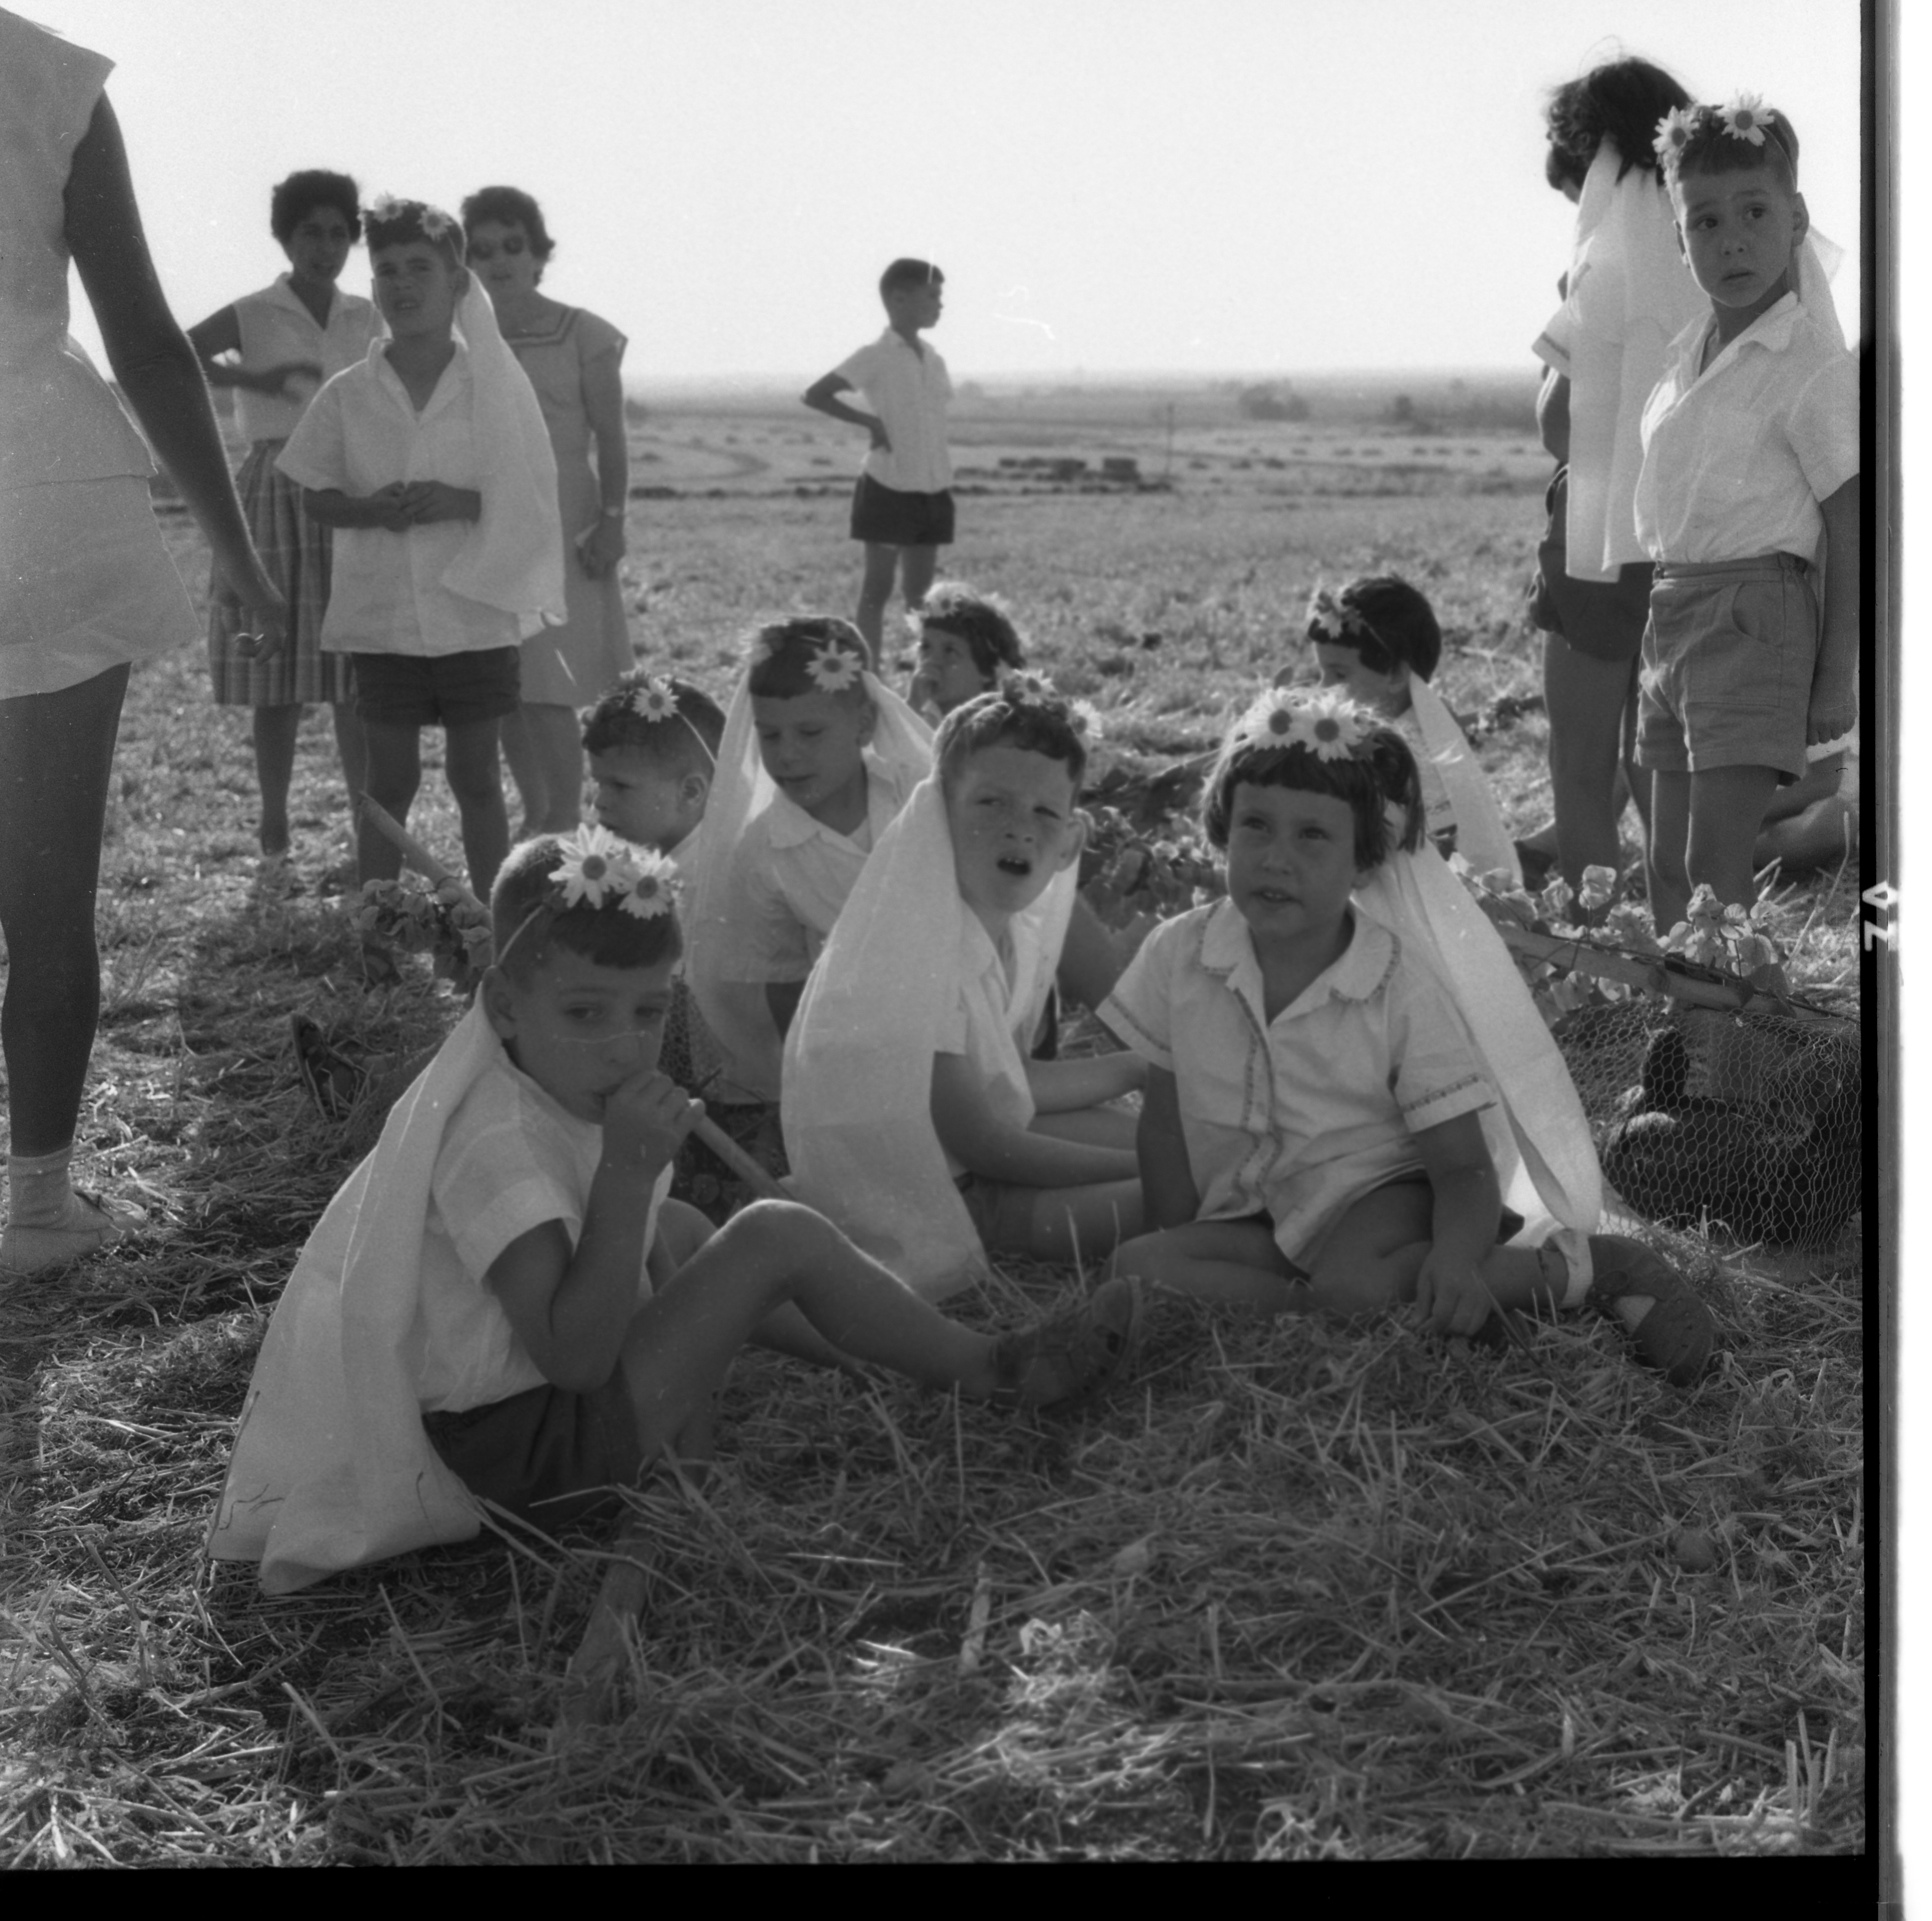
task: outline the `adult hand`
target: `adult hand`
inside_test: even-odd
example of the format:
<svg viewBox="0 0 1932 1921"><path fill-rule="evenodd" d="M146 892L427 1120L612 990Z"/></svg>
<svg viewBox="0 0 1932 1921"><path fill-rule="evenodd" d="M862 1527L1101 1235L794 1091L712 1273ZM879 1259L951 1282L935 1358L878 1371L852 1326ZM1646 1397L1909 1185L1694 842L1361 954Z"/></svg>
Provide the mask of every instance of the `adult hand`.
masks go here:
<svg viewBox="0 0 1932 1921"><path fill-rule="evenodd" d="M218 597L224 606L240 610L248 617L250 630L236 634L234 644L240 657L250 661L266 661L284 651L290 641L287 605L280 592L256 562L239 580L224 571Z"/></svg>
<svg viewBox="0 0 1932 1921"><path fill-rule="evenodd" d="M875 450L889 453L892 451L892 444L888 434L882 421L874 418L870 422L868 429L872 448Z"/></svg>
<svg viewBox="0 0 1932 1921"><path fill-rule="evenodd" d="M1471 1262L1446 1261L1432 1246L1418 1275L1415 1301L1418 1318L1438 1334L1470 1335L1481 1329L1496 1305L1477 1268Z"/></svg>
<svg viewBox="0 0 1932 1921"><path fill-rule="evenodd" d="M1808 716L1806 743L1808 747L1839 740L1857 726L1859 718L1855 689L1841 691L1814 685Z"/></svg>
<svg viewBox="0 0 1932 1921"><path fill-rule="evenodd" d="M605 1098L602 1124L607 1154L626 1165L641 1163L658 1169L668 1164L705 1111L703 1103L692 1099L668 1076L652 1067L634 1073Z"/></svg>
<svg viewBox="0 0 1932 1921"><path fill-rule="evenodd" d="M403 490L410 521L419 525L460 520L479 520L482 500L478 491L458 488L442 481L430 480L408 483Z"/></svg>
<svg viewBox="0 0 1932 1921"><path fill-rule="evenodd" d="M624 523L620 518L601 518L580 536L575 546L578 560L584 574L591 579L601 580L611 575L628 548Z"/></svg>
<svg viewBox="0 0 1932 1921"><path fill-rule="evenodd" d="M272 396L292 400L302 398L299 389L291 387L296 381L319 385L323 377L323 370L320 363L298 360L276 364L252 377L257 390Z"/></svg>

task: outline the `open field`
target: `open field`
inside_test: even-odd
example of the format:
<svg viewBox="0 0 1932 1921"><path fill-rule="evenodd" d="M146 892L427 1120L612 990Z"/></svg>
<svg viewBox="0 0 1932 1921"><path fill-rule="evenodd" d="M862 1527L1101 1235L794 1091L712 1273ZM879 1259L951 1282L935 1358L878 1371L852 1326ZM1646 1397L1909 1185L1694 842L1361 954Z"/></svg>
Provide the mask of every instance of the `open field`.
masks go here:
<svg viewBox="0 0 1932 1921"><path fill-rule="evenodd" d="M1658 1234L1711 1301L1726 1349L1700 1388L1680 1394L1634 1366L1608 1324L1580 1318L1537 1331L1528 1355L1433 1343L1399 1322L1359 1332L1160 1304L1132 1380L1076 1421L1035 1425L894 1385L868 1389L754 1355L725 1392L714 1477L649 1483L646 1598L614 1723L558 1736L562 1674L608 1557L608 1536L483 1538L271 1601L200 1548L265 1317L310 1223L352 1162L362 1130L323 1122L298 1090L286 1046L292 1011L376 1057L434 1041L457 1010L424 970L364 991L341 905L314 885L348 845L323 716L304 726L294 804L299 893L257 889L244 717L212 709L198 660L179 655L135 675L100 896L105 1012L81 1133L91 1177L151 1215L146 1236L56 1280L0 1297L6 1517L0 1562L0 1863L1852 1855L1864 1847L1863 1268L1856 1245L1807 1262ZM1100 707L1112 740L1149 758L1193 751L1294 646L1310 585L1390 567L1430 592L1450 640L1440 684L1464 712L1539 685L1522 608L1545 464L1526 436L1419 436L1326 421L1179 424L1166 490L1055 481L1000 459L1128 458L1163 477L1165 419L1009 418L967 410L958 572L1016 603L1040 663ZM680 410L666 402L637 431L634 501L626 589L640 653L724 690L746 626L772 611L849 607L857 571L843 527L853 439L796 410ZM1856 987L1856 884L1826 878L1784 892L1776 914L1805 986ZM1541 819L1544 731L1534 711L1490 735L1481 751L1518 832ZM966 1316L1007 1320L1078 1284L1071 1272L1018 1265ZM412 824L447 857L456 824L433 760ZM164 522L199 589L200 541L175 515Z"/></svg>

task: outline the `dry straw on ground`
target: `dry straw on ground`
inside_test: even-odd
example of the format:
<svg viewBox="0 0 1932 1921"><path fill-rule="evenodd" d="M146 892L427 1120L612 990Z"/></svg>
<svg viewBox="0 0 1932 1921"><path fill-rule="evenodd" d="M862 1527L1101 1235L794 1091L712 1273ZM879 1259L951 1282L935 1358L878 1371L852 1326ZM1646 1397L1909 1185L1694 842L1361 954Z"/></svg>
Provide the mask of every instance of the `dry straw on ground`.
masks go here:
<svg viewBox="0 0 1932 1921"><path fill-rule="evenodd" d="M560 1730L566 1676L618 1526L553 1543L512 1529L273 1601L200 1551L255 1345L300 1240L369 1130L324 1123L304 1106L284 1052L289 1013L399 1059L439 1035L453 1008L421 972L369 995L332 903L249 893L246 765L179 661L140 677L103 887L107 1010L82 1131L95 1172L153 1216L139 1243L0 1303L6 1518L0 1547L0 1863L1361 1857L1856 1853L1864 1840L1862 1274L1857 1254L1802 1270L1665 1235L1718 1315L1726 1347L1706 1382L1681 1395L1633 1366L1611 1325L1584 1318L1533 1330L1528 1355L1435 1343L1400 1321L1354 1330L1159 1305L1135 1376L1112 1400L1066 1424L1017 1420L886 1381L868 1385L751 1355L725 1392L718 1469L700 1481L659 1474L629 1502L646 1540L641 1607L606 1724ZM1082 575L1089 521L1058 523L1052 572L1020 508L982 524L989 578L1039 610L1037 647L1164 752L1201 742L1221 704L1280 647L1274 608L1378 551L1419 572L1432 554L1460 557L1430 587L1461 635L1460 705L1528 688L1534 671L1490 576L1519 566L1534 533L1530 500L1394 503L1392 519L1278 555L1220 517L1164 539L1156 501ZM742 608L724 592L704 620L661 612L696 600L717 531L716 503L686 523L662 509L646 632L668 660L707 673ZM768 539L763 595L843 604L846 558L803 506ZM1000 1322L1038 1311L1078 1283L1068 1271L1021 1268L967 1315ZM1532 808L1541 736L1528 727L1486 749L1514 812ZM1850 971L1844 890L1810 955L1814 980ZM298 804L332 806L320 733L306 734ZM1118 673L1100 625L1163 640ZM1792 932L1826 894L1823 881L1790 895ZM430 791L418 818L452 847L446 806ZM1211 567L1186 542L1230 548Z"/></svg>

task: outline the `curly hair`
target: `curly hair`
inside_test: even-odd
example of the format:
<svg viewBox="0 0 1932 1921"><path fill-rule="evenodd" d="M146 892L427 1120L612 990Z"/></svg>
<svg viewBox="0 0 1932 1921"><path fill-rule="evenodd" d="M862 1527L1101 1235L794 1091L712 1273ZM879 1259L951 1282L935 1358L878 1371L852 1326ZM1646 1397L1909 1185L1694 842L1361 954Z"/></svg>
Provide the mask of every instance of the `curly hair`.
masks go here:
<svg viewBox="0 0 1932 1921"><path fill-rule="evenodd" d="M1691 96L1667 71L1640 59L1628 58L1599 65L1588 74L1551 89L1546 116L1550 151L1546 160L1546 176L1555 188L1569 182L1580 188L1603 140L1611 140L1619 158L1618 180L1638 166L1651 166L1660 185L1664 176L1652 157L1656 123L1672 109L1688 107Z"/></svg>
<svg viewBox="0 0 1932 1921"><path fill-rule="evenodd" d="M971 755L998 746L1010 746L1040 754L1066 766L1077 794L1084 776L1088 751L1068 701L1019 675L1004 675L997 687L963 703L945 717L934 739L934 764L944 785L952 786Z"/></svg>
<svg viewBox="0 0 1932 1921"><path fill-rule="evenodd" d="M1398 733L1360 710L1366 734L1357 751L1343 757L1328 760L1302 744L1256 740L1238 731L1232 731L1223 743L1204 789L1202 815L1204 832L1211 845L1224 852L1227 848L1236 786L1242 783L1327 794L1348 803L1354 819L1354 865L1365 872L1379 866L1398 849L1412 852L1420 843L1426 821L1418 772L1410 749ZM1400 813L1405 824L1399 834L1388 815L1391 806Z"/></svg>
<svg viewBox="0 0 1932 1921"><path fill-rule="evenodd" d="M520 842L508 854L491 890L490 912L494 947L503 971L519 986L527 986L553 945L605 968L632 971L651 968L676 959L683 950L682 937L675 911L646 918L610 908L596 908L582 901L574 906L554 906L550 880L565 857L559 837L546 834ZM545 918L519 941L514 938L541 910Z"/></svg>
<svg viewBox="0 0 1932 1921"><path fill-rule="evenodd" d="M980 594L964 583L949 581L934 584L910 617L911 624L921 633L928 628L939 629L964 641L970 651L976 668L990 685L1002 667L1016 669L1025 665L1022 644L1006 605L996 596Z"/></svg>
<svg viewBox="0 0 1932 1921"><path fill-rule="evenodd" d="M688 764L708 773L715 763L724 730L724 716L713 698L695 684L675 677L655 677L640 668L623 675L584 716L582 746L590 755L626 749L645 753L681 773ZM674 714L655 721L639 711L634 702L638 694L653 682L669 691L676 710Z"/></svg>
<svg viewBox="0 0 1932 1921"><path fill-rule="evenodd" d="M502 185L483 187L464 200L459 209L466 236L472 236L478 226L490 222L506 226L521 225L531 251L541 270L554 252L555 243L547 227L538 203L531 195L513 187Z"/></svg>
<svg viewBox="0 0 1932 1921"><path fill-rule="evenodd" d="M1438 623L1426 596L1398 575L1360 576L1340 590L1336 599L1371 630L1364 636L1352 626L1340 638L1309 626L1310 640L1354 648L1370 672L1387 674L1399 665L1407 668L1424 681L1431 680L1440 660L1443 642Z"/></svg>
<svg viewBox="0 0 1932 1921"><path fill-rule="evenodd" d="M304 218L315 209L327 208L342 213L352 242L362 238L362 224L358 183L350 176L324 170L308 170L292 173L271 190L270 231L278 244L286 245Z"/></svg>

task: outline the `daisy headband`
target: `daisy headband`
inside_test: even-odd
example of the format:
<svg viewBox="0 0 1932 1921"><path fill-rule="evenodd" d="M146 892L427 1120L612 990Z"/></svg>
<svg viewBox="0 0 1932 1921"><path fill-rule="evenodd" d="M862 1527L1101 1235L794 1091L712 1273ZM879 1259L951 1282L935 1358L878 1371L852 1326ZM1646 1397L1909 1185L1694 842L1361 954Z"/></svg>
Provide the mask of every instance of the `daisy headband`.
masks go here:
<svg viewBox="0 0 1932 1921"><path fill-rule="evenodd" d="M647 723L657 725L674 719L682 722L698 742L707 761L715 765L716 757L695 726L679 704L677 689L670 679L646 677L628 697L626 704L632 713Z"/></svg>
<svg viewBox="0 0 1932 1921"><path fill-rule="evenodd" d="M385 194L367 210L369 220L386 224L414 217L426 239L434 242L442 241L458 224L448 212L424 203L403 200Z"/></svg>
<svg viewBox="0 0 1932 1921"><path fill-rule="evenodd" d="M1713 137L1719 129L1726 135L1760 149L1765 146L1767 130L1779 118L1775 110L1766 107L1761 95L1740 92L1722 105L1694 104L1688 108L1672 108L1658 123L1653 149L1658 164L1673 175L1682 163L1684 152L1696 140Z"/></svg>
<svg viewBox="0 0 1932 1921"><path fill-rule="evenodd" d="M615 911L645 921L670 914L675 902L675 863L655 850L640 848L594 824L580 827L572 836L559 838L560 862L548 876L544 896L518 926L497 958L500 966L533 926L572 908L586 905L594 911Z"/></svg>
<svg viewBox="0 0 1932 1921"><path fill-rule="evenodd" d="M1017 669L1003 674L994 690L1009 701L1051 704L1064 710L1072 731L1090 748L1104 738L1105 728L1101 716L1092 704L1084 698L1070 698L1059 690L1047 676L1035 670Z"/></svg>
<svg viewBox="0 0 1932 1921"><path fill-rule="evenodd" d="M1376 728L1376 722L1357 705L1336 690L1272 687L1251 705L1232 730L1231 743L1238 746L1302 747L1322 761L1354 758Z"/></svg>
<svg viewBox="0 0 1932 1921"><path fill-rule="evenodd" d="M1306 615L1308 636L1313 641L1348 644L1352 633L1382 644L1372 626L1355 607L1346 603L1325 587L1318 587L1311 592Z"/></svg>
<svg viewBox="0 0 1932 1921"><path fill-rule="evenodd" d="M821 692L836 694L860 684L867 668L863 653L836 637L827 639L815 647L805 670L816 687Z"/></svg>

